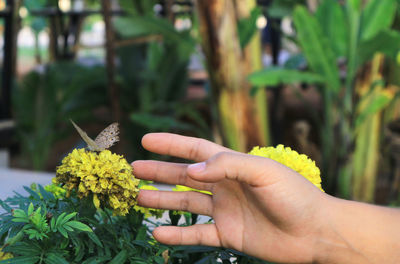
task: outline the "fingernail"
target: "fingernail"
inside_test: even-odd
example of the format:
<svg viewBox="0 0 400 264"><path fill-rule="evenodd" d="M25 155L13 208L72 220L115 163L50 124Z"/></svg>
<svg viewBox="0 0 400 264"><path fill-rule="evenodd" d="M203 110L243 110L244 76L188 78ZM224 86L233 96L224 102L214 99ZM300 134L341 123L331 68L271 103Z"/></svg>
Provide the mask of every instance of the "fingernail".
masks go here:
<svg viewBox="0 0 400 264"><path fill-rule="evenodd" d="M199 162L201 163L197 163L189 165L188 168L191 172L195 173L199 173L205 170L206 167L206 163L204 162Z"/></svg>

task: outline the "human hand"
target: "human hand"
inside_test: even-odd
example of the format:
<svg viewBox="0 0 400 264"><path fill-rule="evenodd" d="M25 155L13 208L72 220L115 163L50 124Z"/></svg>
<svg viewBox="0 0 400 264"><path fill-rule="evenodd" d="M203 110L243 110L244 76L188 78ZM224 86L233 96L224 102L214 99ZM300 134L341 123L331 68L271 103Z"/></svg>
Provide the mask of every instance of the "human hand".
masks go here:
<svg viewBox="0 0 400 264"><path fill-rule="evenodd" d="M187 227L162 226L154 229L153 236L162 243L176 245L204 245L231 248L262 259L279 262L302 263L312 263L315 256L315 247L324 220L325 202L328 196L322 192L302 176L294 171L270 159L236 152L205 140L164 133L157 133L144 136L141 144L151 152L179 157L200 162L193 165L162 162L158 161L136 161L132 164L137 178L170 184L177 184L212 192L212 196L196 192L177 192L141 190L137 202L146 207L188 211L213 217L215 224L199 224Z"/></svg>

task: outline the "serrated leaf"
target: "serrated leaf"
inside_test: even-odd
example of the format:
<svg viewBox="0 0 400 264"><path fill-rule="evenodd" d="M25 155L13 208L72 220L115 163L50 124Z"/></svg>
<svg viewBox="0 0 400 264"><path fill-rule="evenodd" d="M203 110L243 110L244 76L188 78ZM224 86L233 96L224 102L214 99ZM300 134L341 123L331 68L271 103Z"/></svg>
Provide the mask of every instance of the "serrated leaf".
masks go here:
<svg viewBox="0 0 400 264"><path fill-rule="evenodd" d="M82 231L88 232L92 232L92 229L87 225L78 221L69 221L71 222L67 222L64 226L69 226L75 229Z"/></svg>

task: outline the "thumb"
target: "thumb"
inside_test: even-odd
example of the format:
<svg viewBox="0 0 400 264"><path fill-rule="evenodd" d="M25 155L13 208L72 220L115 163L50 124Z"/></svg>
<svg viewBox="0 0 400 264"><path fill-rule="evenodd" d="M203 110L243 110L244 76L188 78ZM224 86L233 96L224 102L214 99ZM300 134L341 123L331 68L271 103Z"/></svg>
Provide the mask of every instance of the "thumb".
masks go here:
<svg viewBox="0 0 400 264"><path fill-rule="evenodd" d="M267 158L246 154L235 152L220 152L206 161L189 165L187 169L187 175L196 180L204 182L216 182L225 179L237 180L254 186L261 186L275 182L286 175L295 173L294 171L275 161Z"/></svg>

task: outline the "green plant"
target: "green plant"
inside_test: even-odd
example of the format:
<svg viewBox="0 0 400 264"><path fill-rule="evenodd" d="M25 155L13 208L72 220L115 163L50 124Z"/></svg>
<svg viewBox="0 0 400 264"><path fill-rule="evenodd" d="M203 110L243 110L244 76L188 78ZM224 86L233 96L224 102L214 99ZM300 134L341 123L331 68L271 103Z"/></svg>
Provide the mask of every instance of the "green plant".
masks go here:
<svg viewBox="0 0 400 264"><path fill-rule="evenodd" d="M376 68L380 62L371 62L375 54L382 53L393 60L399 50L400 32L391 28L397 9L397 2L393 0L387 1L383 6L379 0L370 0L364 5L358 0L348 0L341 4L337 1L331 0L325 0L320 2L315 14L311 14L304 6L297 6L293 13L293 19L297 34L295 39L301 48L308 65L307 71L270 68L250 75L249 79L255 86L298 83L312 83L317 85L323 99L323 118L319 121L323 160L323 173L327 183L326 190L331 193L338 193L345 197L355 196L361 199L370 201L374 191L365 187L355 190L351 190L351 184L361 181L375 182L377 166L369 169L374 175L367 180L362 178L363 173L355 173L353 158L358 162L369 155L376 155L368 161L377 164L378 160L379 144L375 144L373 148L364 148L372 139L362 141L355 143L364 130L375 131L376 135L373 140L379 140L379 121L374 123L374 129L369 125L364 125L381 114L382 110L388 105L393 97L393 91L381 85L377 85L385 82L383 75L370 73L375 78L368 78L362 92L359 83L363 81L361 72L369 67ZM338 62L345 61L345 74L341 77ZM369 106L365 107L366 99Z"/></svg>
<svg viewBox="0 0 400 264"><path fill-rule="evenodd" d="M193 35L193 30L178 31L171 22L154 14L153 7L156 1L120 1L121 5L128 15L115 20L114 25L120 39L131 44L118 48L117 53L120 63L117 70L122 110L126 114L122 122L126 132L129 136L135 147L130 149L137 149L137 143L145 133L155 131L171 131L189 134L205 138L211 138L211 132L207 118L209 114L206 110L209 99L188 100L186 97L189 84L188 63L195 50L196 41ZM143 158L144 153L140 153L140 149L133 153L133 158Z"/></svg>
<svg viewBox="0 0 400 264"><path fill-rule="evenodd" d="M36 170L44 169L51 148L53 144L65 136L69 131L62 123L71 118L77 121L91 117L91 110L95 107L106 103L105 90L104 68L100 67L88 68L75 63L62 63L62 62L44 66L43 71L33 71L27 74L17 86L14 90L13 97L13 111L17 126L17 136L20 141L23 154L28 160L31 166Z"/></svg>
<svg viewBox="0 0 400 264"><path fill-rule="evenodd" d="M19 194L4 201L0 200L0 206L6 211L0 215L0 241L1 251L12 254L13 258L5 260L0 259L0 263L138 263L143 264L157 263L161 264L166 263L174 264L181 263L219 263L218 258L225 263L241 263L258 264L267 263L232 250L201 246L167 246L157 243L151 236L149 232L152 228L161 224L145 218L142 213L132 210L125 216L113 216L110 209L96 209L91 199L79 199L74 191L68 198L64 196L56 198L53 193L58 187L48 188L34 185L30 188L24 187L30 196L24 196ZM179 218L184 218L184 225L196 224L197 216L187 213L170 211L169 224L178 225Z"/></svg>

